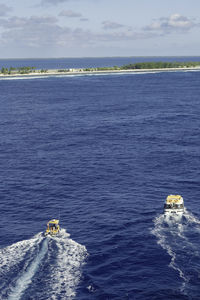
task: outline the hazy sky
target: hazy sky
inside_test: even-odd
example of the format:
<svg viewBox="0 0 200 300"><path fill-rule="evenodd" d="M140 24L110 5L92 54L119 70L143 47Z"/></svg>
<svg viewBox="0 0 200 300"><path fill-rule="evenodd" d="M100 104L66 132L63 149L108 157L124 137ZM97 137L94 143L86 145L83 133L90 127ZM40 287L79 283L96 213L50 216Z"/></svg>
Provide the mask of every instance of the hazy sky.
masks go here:
<svg viewBox="0 0 200 300"><path fill-rule="evenodd" d="M200 11L200 0L82 0L0 0L0 58L59 57L107 56L137 56L200 55L200 19L199 15Z"/></svg>

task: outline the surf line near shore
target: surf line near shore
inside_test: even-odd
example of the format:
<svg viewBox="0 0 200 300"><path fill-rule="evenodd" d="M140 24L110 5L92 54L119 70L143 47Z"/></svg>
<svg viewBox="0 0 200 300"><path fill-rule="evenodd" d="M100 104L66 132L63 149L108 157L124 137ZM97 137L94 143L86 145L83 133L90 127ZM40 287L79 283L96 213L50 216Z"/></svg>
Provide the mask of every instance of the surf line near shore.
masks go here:
<svg viewBox="0 0 200 300"><path fill-rule="evenodd" d="M101 74L109 74L116 73L123 74L134 73L165 72L189 71L200 71L200 67L199 66L197 67L187 67L167 68L163 68L143 69L112 69L99 70L95 68L90 70L85 69L81 68L67 69L60 70L58 69L38 70L32 71L34 72L24 73L14 72L7 74L9 73L0 73L0 77L27 77L31 76L32 77L56 75L56 76L61 75L80 75Z"/></svg>

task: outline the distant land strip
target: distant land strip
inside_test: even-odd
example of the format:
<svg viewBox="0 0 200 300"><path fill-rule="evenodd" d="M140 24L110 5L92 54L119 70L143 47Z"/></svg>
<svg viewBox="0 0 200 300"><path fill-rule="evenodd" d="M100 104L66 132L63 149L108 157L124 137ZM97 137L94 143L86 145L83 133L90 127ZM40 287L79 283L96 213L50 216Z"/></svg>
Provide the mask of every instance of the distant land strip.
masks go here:
<svg viewBox="0 0 200 300"><path fill-rule="evenodd" d="M0 76L24 76L29 75L33 76L44 75L59 75L64 74L68 75L75 74L79 74L102 73L112 73L129 72L133 72L166 71L171 71L194 70L200 70L200 62L142 62L140 63L136 63L132 64L124 65L120 67L119 66L107 67L81 68L57 69L41 69L39 70L34 67L18 67L16 68L12 67L8 68L2 67L0 71Z"/></svg>

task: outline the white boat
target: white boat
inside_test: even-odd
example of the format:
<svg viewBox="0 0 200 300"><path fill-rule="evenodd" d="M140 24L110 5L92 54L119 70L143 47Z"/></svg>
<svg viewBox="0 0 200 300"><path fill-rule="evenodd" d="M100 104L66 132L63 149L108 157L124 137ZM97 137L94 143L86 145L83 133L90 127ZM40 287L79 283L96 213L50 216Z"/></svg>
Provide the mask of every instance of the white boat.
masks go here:
<svg viewBox="0 0 200 300"><path fill-rule="evenodd" d="M164 215L169 216L178 215L182 215L184 212L184 203L183 198L179 195L169 195L166 199L166 201L164 207Z"/></svg>

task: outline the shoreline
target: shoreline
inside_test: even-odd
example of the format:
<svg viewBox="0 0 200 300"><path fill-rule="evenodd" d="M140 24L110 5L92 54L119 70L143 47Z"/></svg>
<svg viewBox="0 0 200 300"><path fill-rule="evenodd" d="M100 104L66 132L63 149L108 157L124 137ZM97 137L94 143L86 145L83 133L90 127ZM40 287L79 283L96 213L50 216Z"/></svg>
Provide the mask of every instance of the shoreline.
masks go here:
<svg viewBox="0 0 200 300"><path fill-rule="evenodd" d="M187 71L200 71L200 67L182 67L178 68L165 68L145 69L138 69L110 70L96 70L86 71L83 69L73 69L69 71L60 71L57 69L50 69L45 72L40 72L42 71L38 70L37 71L24 74L17 73L9 74L0 74L0 78L13 77L30 77L28 76L34 77L43 76L47 76L70 75L84 75L95 74L99 74L126 73L140 73L145 72L143 73L154 72L166 72Z"/></svg>

